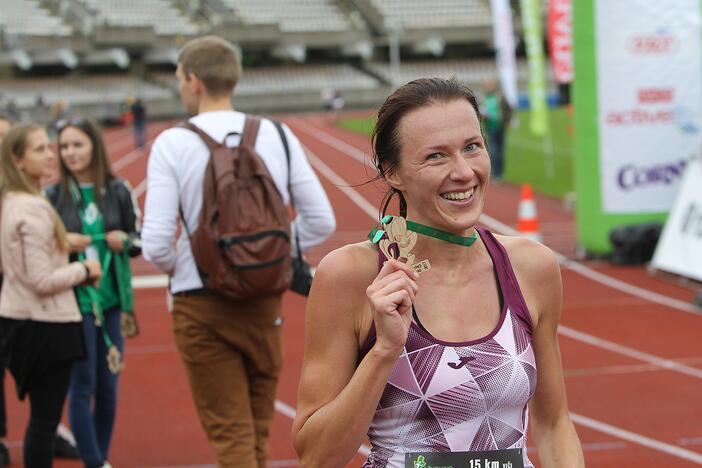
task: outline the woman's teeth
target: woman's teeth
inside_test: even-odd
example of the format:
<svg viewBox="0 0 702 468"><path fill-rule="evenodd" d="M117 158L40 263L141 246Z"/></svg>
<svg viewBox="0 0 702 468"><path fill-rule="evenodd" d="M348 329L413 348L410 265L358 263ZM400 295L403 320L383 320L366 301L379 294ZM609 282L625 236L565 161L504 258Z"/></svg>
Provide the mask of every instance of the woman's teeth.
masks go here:
<svg viewBox="0 0 702 468"><path fill-rule="evenodd" d="M475 189L471 189L465 192L455 192L445 193L441 195L444 198L450 200L463 200L471 197Z"/></svg>

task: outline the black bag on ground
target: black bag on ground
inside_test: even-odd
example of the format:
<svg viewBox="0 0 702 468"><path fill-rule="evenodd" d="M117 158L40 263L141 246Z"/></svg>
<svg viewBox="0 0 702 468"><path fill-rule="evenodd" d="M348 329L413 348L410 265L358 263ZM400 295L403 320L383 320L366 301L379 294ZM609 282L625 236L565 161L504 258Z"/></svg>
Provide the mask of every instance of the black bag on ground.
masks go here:
<svg viewBox="0 0 702 468"><path fill-rule="evenodd" d="M662 231L663 224L655 222L617 227L610 231L610 241L613 246L613 251L610 260L612 263L620 265L641 265L651 260Z"/></svg>

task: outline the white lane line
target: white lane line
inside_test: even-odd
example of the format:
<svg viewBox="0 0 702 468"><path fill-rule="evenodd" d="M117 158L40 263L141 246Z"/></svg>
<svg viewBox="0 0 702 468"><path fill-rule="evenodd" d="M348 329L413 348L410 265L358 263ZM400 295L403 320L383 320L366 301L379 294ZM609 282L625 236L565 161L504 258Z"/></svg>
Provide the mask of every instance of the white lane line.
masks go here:
<svg viewBox="0 0 702 468"><path fill-rule="evenodd" d="M702 465L702 455L682 448L641 435L579 415L571 413L574 422L610 435L626 440L688 460L697 461ZM696 377L702 377L688 370L698 370L633 349L618 345L611 347L609 343L596 337L579 332L571 333L575 331L566 327L567 336L576 339L583 337L588 338L585 342L596 347L603 347L609 351L621 353L667 369ZM315 154L309 153L311 163L324 175L328 173L336 180L344 180L325 164L317 168L316 164L319 159ZM352 188L345 188L356 193L352 201L360 198L371 204ZM359 207L365 211L375 220L375 214L368 213L360 203ZM559 326L559 333L562 333Z"/></svg>
<svg viewBox="0 0 702 468"><path fill-rule="evenodd" d="M372 218L377 220L379 212L378 209L369 202L358 192L350 186L350 184L337 174L317 156L308 149L310 148L305 148L309 160L313 166L341 191L346 195L362 210Z"/></svg>
<svg viewBox="0 0 702 468"><path fill-rule="evenodd" d="M304 133L315 138L332 147L344 153L365 166L372 167L371 161L371 157L364 152L355 147L327 133L323 130L315 127L298 118L290 118L289 120Z"/></svg>
<svg viewBox="0 0 702 468"><path fill-rule="evenodd" d="M645 289L625 282L592 269L578 262L572 260L554 251L560 264L566 268L594 281L620 291L645 300L696 315L702 315L702 310L686 302L657 293ZM480 221L492 230L505 234L517 236L521 234L517 230L485 214L480 217Z"/></svg>
<svg viewBox="0 0 702 468"><path fill-rule="evenodd" d="M137 148L128 153L124 156L114 161L111 165L113 170L117 172L146 154L146 150L144 150Z"/></svg>
<svg viewBox="0 0 702 468"><path fill-rule="evenodd" d="M146 190L147 185L146 182L147 178L145 178L133 189L133 193L136 199L140 199L139 198Z"/></svg>
<svg viewBox="0 0 702 468"><path fill-rule="evenodd" d="M697 315L702 315L702 309L686 302L647 290L601 273L570 259L560 254L556 253L559 263L566 268L571 270L594 281L625 293L636 296L645 300L685 312ZM365 153L319 128L313 127L297 119L291 119L308 135L342 152L353 159L367 166ZM483 213L480 221L494 231L511 235L521 235L517 230Z"/></svg>
<svg viewBox="0 0 702 468"><path fill-rule="evenodd" d="M295 408L279 400L275 400L275 409L284 415L291 419L295 419L296 412ZM370 447L364 444L359 447L358 452L360 454L367 456L370 454Z"/></svg>
<svg viewBox="0 0 702 468"><path fill-rule="evenodd" d="M702 466L702 454L692 451L670 444L616 427L578 414L571 413L571 417L574 422L581 425L642 446L663 452L673 456L687 460Z"/></svg>
<svg viewBox="0 0 702 468"><path fill-rule="evenodd" d="M158 274L156 275L150 275L134 276L132 279L132 287L135 289L142 289L163 288L168 286L168 276L164 274Z"/></svg>
<svg viewBox="0 0 702 468"><path fill-rule="evenodd" d="M629 357L633 359L649 363L657 367L673 371L690 376L695 378L702 379L702 369L686 365L669 359L661 358L652 354L641 351L618 344L611 341L596 337L573 329L563 325L559 325L558 330L559 334L591 345L606 350Z"/></svg>

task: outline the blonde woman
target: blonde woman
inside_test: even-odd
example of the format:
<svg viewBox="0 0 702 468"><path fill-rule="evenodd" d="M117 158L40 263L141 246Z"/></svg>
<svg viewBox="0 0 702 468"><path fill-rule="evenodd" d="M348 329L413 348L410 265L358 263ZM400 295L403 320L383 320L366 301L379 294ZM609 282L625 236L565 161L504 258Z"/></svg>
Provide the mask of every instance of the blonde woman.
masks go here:
<svg viewBox="0 0 702 468"><path fill-rule="evenodd" d="M0 152L0 170L3 176L0 186L0 261L4 275L4 282L0 298L0 344L3 358L14 377L19 398L29 395L30 417L24 440L24 465L29 468L51 467L54 437L66 396L73 361L85 356L80 314L72 288L85 282L94 283L100 279L101 269L98 261L67 262L71 242L56 212L41 193L40 180L52 174L54 157L45 129L31 124L14 126L4 138Z"/></svg>

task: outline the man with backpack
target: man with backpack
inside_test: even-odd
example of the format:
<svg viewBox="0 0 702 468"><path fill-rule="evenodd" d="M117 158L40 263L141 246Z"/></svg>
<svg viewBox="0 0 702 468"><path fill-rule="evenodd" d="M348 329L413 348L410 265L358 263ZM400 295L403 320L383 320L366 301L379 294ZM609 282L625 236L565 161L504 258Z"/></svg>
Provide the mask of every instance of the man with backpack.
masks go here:
<svg viewBox="0 0 702 468"><path fill-rule="evenodd" d="M148 163L146 204L142 237L142 255L170 276L174 338L186 369L197 412L221 467L265 467L268 430L273 417L276 385L282 362L281 347L281 298L291 281L291 252L297 252L296 238L302 251L320 243L335 230L335 219L327 197L306 158L300 142L288 128L270 120L255 118L234 110L231 101L233 90L241 74L240 57L230 43L218 37L208 36L187 42L179 53L177 73L180 95L188 113L196 115L185 122L160 134L153 145ZM297 215L291 224L287 205L292 201ZM176 241L179 222L183 228Z"/></svg>

